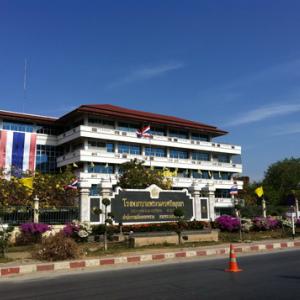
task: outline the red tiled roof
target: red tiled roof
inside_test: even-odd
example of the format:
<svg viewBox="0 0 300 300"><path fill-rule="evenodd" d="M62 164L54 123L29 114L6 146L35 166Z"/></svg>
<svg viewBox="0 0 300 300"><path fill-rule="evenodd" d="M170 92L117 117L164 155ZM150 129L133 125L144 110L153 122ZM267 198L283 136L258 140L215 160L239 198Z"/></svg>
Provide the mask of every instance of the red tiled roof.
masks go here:
<svg viewBox="0 0 300 300"><path fill-rule="evenodd" d="M57 118L46 116L37 115L24 113L14 112L2 110L0 110L0 116L1 118L5 118L13 120L17 119L25 121L38 122L48 124L53 124L57 119Z"/></svg>
<svg viewBox="0 0 300 300"><path fill-rule="evenodd" d="M223 130L217 128L217 127L197 122L176 117L153 113L135 110L125 108L108 104L85 104L87 105L82 105L78 108L64 116L59 120L63 120L69 118L75 113L82 112L86 112L118 118L128 119L137 121L142 122L153 123L167 125L171 127L178 127L192 129L199 131L207 132L212 133L215 135L223 135L228 133Z"/></svg>

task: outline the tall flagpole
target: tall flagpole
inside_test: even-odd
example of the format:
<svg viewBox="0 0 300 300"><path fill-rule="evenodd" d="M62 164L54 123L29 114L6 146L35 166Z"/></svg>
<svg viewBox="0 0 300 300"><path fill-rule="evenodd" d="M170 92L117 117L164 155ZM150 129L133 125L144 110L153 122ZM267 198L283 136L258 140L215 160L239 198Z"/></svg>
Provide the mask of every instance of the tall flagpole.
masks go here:
<svg viewBox="0 0 300 300"><path fill-rule="evenodd" d="M23 103L22 108L24 113L25 107L26 96L27 82L27 58L25 58L24 63L24 71L23 86Z"/></svg>

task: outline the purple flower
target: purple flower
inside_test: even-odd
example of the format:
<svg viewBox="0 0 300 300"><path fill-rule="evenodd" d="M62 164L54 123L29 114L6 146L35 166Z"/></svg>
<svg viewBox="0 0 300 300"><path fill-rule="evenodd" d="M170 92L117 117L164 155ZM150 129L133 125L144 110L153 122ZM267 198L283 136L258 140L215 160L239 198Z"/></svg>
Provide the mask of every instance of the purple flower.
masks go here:
<svg viewBox="0 0 300 300"><path fill-rule="evenodd" d="M217 227L222 231L230 231L228 232L236 231L240 229L240 220L237 218L230 216L226 215L222 215L215 220Z"/></svg>
<svg viewBox="0 0 300 300"><path fill-rule="evenodd" d="M23 223L25 224L21 224L20 228L21 232L29 234L33 234L37 235L38 234L42 234L47 231L51 230L51 228L49 225L41 223Z"/></svg>
<svg viewBox="0 0 300 300"><path fill-rule="evenodd" d="M68 223L63 229L63 232L65 236L70 237L72 236L80 230L80 227L77 225L72 223Z"/></svg>
<svg viewBox="0 0 300 300"><path fill-rule="evenodd" d="M281 224L280 223L277 219L270 217L265 218L261 217L255 217L252 221L254 229L260 231L273 230L279 228Z"/></svg>

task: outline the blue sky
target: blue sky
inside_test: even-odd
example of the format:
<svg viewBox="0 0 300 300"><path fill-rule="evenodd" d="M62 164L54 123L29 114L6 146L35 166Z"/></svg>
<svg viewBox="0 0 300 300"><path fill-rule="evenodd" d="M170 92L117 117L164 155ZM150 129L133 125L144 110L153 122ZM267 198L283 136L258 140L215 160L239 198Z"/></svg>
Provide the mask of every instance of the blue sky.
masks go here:
<svg viewBox="0 0 300 300"><path fill-rule="evenodd" d="M136 109L178 116L214 125L231 132L219 141L242 145L243 153L244 175L249 175L253 181L262 178L267 167L272 163L290 156L299 157L300 149L300 36L300 1L255 0L217 1L142 0L80 1L72 0L31 1L0 0L0 109L55 116L59 116L84 103L109 103ZM27 92L24 98L23 87L24 58L28 60Z"/></svg>

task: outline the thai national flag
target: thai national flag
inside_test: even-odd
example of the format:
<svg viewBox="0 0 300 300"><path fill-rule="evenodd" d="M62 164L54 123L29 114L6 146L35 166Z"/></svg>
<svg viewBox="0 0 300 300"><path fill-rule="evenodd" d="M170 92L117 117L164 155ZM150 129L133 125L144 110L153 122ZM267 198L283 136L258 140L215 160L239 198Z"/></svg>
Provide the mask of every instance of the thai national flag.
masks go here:
<svg viewBox="0 0 300 300"><path fill-rule="evenodd" d="M29 171L34 172L35 168L36 160L36 141L37 137L36 133L18 132L4 130L0 130L0 169L4 170L6 174L11 174L20 177L23 172Z"/></svg>
<svg viewBox="0 0 300 300"><path fill-rule="evenodd" d="M238 193L238 189L237 185L233 185L230 190L230 195L237 195Z"/></svg>
<svg viewBox="0 0 300 300"><path fill-rule="evenodd" d="M153 136L150 133L150 131L151 129L149 125L145 127L143 127L143 128L136 131L137 136L140 137L149 137L149 138Z"/></svg>

